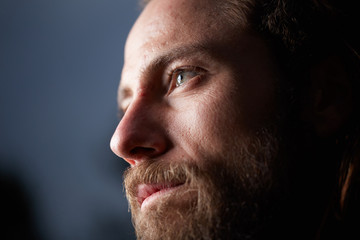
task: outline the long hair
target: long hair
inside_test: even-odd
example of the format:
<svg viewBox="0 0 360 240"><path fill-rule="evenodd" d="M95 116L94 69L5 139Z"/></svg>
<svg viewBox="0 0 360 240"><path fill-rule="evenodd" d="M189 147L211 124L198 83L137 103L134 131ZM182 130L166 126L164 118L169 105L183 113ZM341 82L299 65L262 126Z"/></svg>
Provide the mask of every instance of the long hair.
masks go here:
<svg viewBox="0 0 360 240"><path fill-rule="evenodd" d="M333 200L325 214L323 223L319 230L318 238L324 238L328 229L335 225L342 225L346 232L349 228L345 226L353 227L353 219L360 218L355 215L360 213L360 77L360 38L358 32L360 25L360 20L355 0L344 1L336 0L224 0L219 4L224 4L223 10L229 10L229 20L234 21L234 13L243 14L247 16L238 16L238 21L246 17L249 29L258 33L269 45L277 59L279 64L288 75L292 76L290 84L293 88L294 99L301 98L302 91L307 85L303 76L317 63L334 54L339 56L347 71L353 92L353 110L346 124L335 136L338 147L342 153L342 157L338 159L338 183L334 192ZM140 4L144 7L152 0L142 0Z"/></svg>
<svg viewBox="0 0 360 240"><path fill-rule="evenodd" d="M303 75L310 70L313 65L331 55L339 56L348 74L353 93L352 104L353 110L347 122L335 137L338 147L342 153L342 157L338 161L338 182L331 205L325 214L323 223L318 232L318 239L322 239L333 233L332 227L341 228L337 234L343 237L345 232L349 238L352 232L357 232L355 224L359 223L360 205L360 96L360 40L358 32L360 25L355 1L317 0L255 0L250 18L250 27L262 35L268 41L271 48L278 59L280 64L289 75L293 76L291 85L296 89L301 89L305 86Z"/></svg>

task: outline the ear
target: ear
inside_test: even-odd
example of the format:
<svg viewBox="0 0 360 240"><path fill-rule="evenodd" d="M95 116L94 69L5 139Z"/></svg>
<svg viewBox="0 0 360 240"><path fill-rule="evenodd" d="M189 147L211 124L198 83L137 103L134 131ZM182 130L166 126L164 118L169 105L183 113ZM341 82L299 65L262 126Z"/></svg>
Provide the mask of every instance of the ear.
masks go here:
<svg viewBox="0 0 360 240"><path fill-rule="evenodd" d="M352 93L350 75L347 71L343 61L342 61L340 57L332 56L322 61L313 68L310 75L311 84L309 94L308 102L305 106L305 119L310 120L316 132L319 136L326 137L336 134L344 125L348 119L352 111Z"/></svg>

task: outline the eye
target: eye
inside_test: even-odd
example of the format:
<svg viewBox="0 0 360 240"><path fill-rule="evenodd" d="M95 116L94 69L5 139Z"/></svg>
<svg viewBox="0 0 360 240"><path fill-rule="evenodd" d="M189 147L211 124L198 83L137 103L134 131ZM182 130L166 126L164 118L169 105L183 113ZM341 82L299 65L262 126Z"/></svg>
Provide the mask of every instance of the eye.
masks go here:
<svg viewBox="0 0 360 240"><path fill-rule="evenodd" d="M195 77L199 75L200 74L194 71L188 70L178 70L173 73L172 77L175 81L175 86L178 87L182 85L186 82Z"/></svg>
<svg viewBox="0 0 360 240"><path fill-rule="evenodd" d="M170 89L171 89L182 86L184 84L193 79L198 79L202 76L204 75L205 71L204 69L198 67L194 67L191 66L187 67L177 68L169 73L169 80L171 84Z"/></svg>

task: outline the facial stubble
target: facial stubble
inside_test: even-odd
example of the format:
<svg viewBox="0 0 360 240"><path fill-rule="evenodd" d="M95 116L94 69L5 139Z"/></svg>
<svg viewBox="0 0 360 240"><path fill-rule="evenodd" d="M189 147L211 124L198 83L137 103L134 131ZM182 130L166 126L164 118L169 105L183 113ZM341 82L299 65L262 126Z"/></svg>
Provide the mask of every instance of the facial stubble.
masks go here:
<svg viewBox="0 0 360 240"><path fill-rule="evenodd" d="M271 196L277 184L273 165L277 164L278 140L274 130L260 129L248 140L240 139L232 145L233 150L216 157L210 157L198 163L194 161L181 160L172 162L156 161L145 161L135 167L128 169L125 174L125 187L132 214L133 222L138 239L146 240L155 239L173 240L180 239L252 239L265 226L270 214ZM144 183L150 184L163 183L183 183L179 190L158 198L156 203L145 209L141 210L137 197L137 185Z"/></svg>

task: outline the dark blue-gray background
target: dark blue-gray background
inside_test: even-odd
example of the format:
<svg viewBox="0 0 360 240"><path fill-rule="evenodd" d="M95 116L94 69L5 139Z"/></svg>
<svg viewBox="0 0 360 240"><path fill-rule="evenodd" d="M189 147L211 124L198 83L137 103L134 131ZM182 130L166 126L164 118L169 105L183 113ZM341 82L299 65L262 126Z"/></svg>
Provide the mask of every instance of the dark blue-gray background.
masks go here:
<svg viewBox="0 0 360 240"><path fill-rule="evenodd" d="M118 123L116 100L117 88L123 62L123 48L127 34L140 11L136 0L0 0L0 169L3 175L10 175L20 181L29 197L29 205L34 213L35 226L45 240L91 240L134 239L127 205L122 186L122 172L127 165L110 152L109 143L112 133Z"/></svg>

